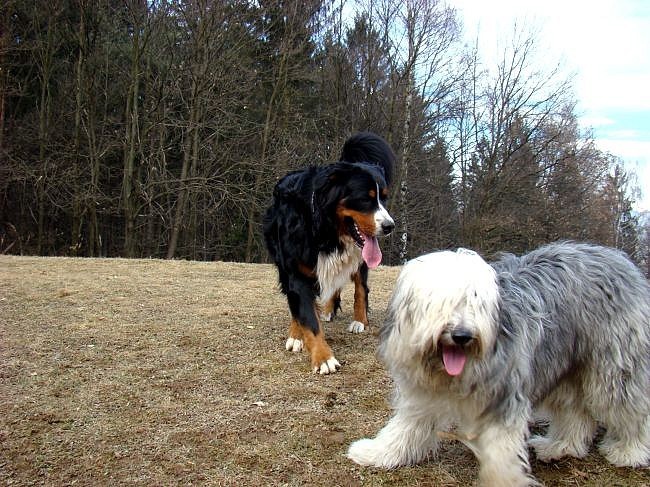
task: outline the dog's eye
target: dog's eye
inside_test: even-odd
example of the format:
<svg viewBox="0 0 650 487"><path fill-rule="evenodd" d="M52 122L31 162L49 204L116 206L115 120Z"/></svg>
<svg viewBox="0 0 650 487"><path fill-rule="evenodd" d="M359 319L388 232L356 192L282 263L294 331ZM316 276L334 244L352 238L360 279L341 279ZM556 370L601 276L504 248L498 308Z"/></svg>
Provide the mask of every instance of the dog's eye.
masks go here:
<svg viewBox="0 0 650 487"><path fill-rule="evenodd" d="M357 197L352 197L346 198L345 205L348 208L359 211L371 211L376 205L376 199L371 198L368 194L361 194Z"/></svg>

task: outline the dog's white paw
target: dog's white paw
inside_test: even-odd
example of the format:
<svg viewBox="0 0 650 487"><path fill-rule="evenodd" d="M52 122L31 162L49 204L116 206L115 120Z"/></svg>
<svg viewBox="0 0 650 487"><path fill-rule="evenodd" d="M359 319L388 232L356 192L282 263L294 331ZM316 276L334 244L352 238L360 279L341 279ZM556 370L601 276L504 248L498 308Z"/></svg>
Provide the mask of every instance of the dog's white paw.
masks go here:
<svg viewBox="0 0 650 487"><path fill-rule="evenodd" d="M363 466L370 466L386 468L391 468L396 465L388 465L386 461L384 450L376 439L363 438L354 442L350 446L346 456L356 463Z"/></svg>
<svg viewBox="0 0 650 487"><path fill-rule="evenodd" d="M566 456L571 456L577 458L582 458L586 456L588 452L588 446L585 444L576 445L566 441L555 441L549 438L543 436L535 435L528 440L528 445L534 449L538 460L546 463L560 459Z"/></svg>
<svg viewBox="0 0 650 487"><path fill-rule="evenodd" d="M536 435L528 438L528 446L534 449L537 459L543 462L547 463L560 458L564 456L554 447L549 439L543 436Z"/></svg>
<svg viewBox="0 0 650 487"><path fill-rule="evenodd" d="M289 337L286 342L285 346L286 350L294 352L298 352L302 351L303 347L303 341L300 339Z"/></svg>
<svg viewBox="0 0 650 487"><path fill-rule="evenodd" d="M364 332L365 328L365 326L362 322L356 321L352 321L348 327L348 331L352 333L360 333Z"/></svg>
<svg viewBox="0 0 650 487"><path fill-rule="evenodd" d="M319 365L314 367L314 372L323 375L331 374L336 373L341 366L339 362L336 358L332 356L328 359Z"/></svg>
<svg viewBox="0 0 650 487"><path fill-rule="evenodd" d="M333 313L329 312L331 313L321 313L320 316L321 321L330 322L331 322L333 317Z"/></svg>
<svg viewBox="0 0 650 487"><path fill-rule="evenodd" d="M639 442L634 442L630 445L620 441L613 441L606 437L598 448L602 455L612 464L619 467L648 467L650 460L650 449Z"/></svg>
<svg viewBox="0 0 650 487"><path fill-rule="evenodd" d="M368 466L374 466L376 461L376 454L375 449L373 446L374 440L366 438L353 442L350 446L346 456L359 465Z"/></svg>

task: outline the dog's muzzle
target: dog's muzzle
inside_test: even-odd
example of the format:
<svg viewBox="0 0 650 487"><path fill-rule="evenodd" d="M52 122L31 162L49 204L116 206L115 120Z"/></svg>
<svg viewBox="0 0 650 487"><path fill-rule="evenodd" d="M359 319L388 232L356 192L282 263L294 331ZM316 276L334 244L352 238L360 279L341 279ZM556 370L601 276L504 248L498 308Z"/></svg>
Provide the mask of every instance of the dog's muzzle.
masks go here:
<svg viewBox="0 0 650 487"><path fill-rule="evenodd" d="M445 370L450 376L456 376L461 374L465 366L469 349L475 339L474 335L470 330L463 328L457 328L443 334L440 341L440 345L442 352L442 359Z"/></svg>
<svg viewBox="0 0 650 487"><path fill-rule="evenodd" d="M379 210L375 213L374 217L376 229L376 236L386 236L393 232L396 224L386 209L379 202Z"/></svg>
<svg viewBox="0 0 650 487"><path fill-rule="evenodd" d="M467 330L459 330L451 332L451 338L455 344L462 347L470 343L474 339L474 335Z"/></svg>

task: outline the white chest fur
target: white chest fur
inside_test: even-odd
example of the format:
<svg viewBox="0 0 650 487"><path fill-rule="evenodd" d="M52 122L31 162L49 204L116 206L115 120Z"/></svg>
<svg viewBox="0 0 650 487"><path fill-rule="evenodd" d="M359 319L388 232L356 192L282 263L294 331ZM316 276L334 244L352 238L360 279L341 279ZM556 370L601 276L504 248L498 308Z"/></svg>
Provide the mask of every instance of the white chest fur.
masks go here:
<svg viewBox="0 0 650 487"><path fill-rule="evenodd" d="M350 240L341 251L337 251L332 253L319 253L316 271L321 291L319 298L321 304L325 303L340 289L349 282L353 273L357 271L362 261L361 250Z"/></svg>

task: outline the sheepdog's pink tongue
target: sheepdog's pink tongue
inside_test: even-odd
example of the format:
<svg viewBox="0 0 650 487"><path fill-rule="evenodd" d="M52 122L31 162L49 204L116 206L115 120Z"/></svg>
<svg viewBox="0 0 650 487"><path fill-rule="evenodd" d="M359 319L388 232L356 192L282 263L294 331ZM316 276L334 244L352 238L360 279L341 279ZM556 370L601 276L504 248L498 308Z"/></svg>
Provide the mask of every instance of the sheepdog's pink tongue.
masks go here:
<svg viewBox="0 0 650 487"><path fill-rule="evenodd" d="M363 236L365 239L365 243L362 249L362 256L364 260L370 269L376 268L380 263L382 258L382 254L376 237L363 234Z"/></svg>
<svg viewBox="0 0 650 487"><path fill-rule="evenodd" d="M443 348L443 361L445 369L450 376L458 376L462 371L466 361L466 356L462 348L453 345L449 346L445 345Z"/></svg>

